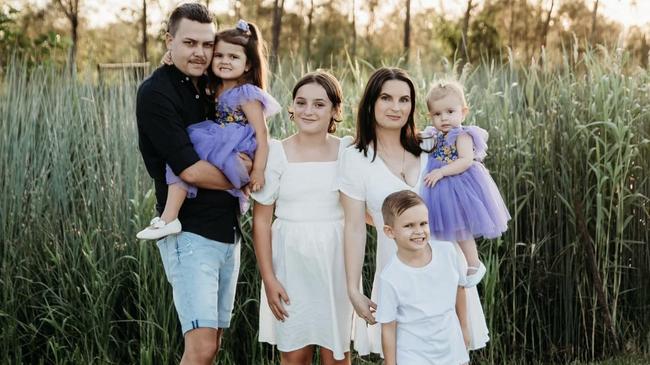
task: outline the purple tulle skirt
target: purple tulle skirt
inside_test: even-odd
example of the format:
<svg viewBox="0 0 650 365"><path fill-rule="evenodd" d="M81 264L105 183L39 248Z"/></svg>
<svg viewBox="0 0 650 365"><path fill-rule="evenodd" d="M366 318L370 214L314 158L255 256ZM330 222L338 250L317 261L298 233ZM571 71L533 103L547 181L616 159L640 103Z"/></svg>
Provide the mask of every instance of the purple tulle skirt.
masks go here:
<svg viewBox="0 0 650 365"><path fill-rule="evenodd" d="M425 186L422 191L422 197L429 210L429 226L433 237L440 240L466 240L479 237L492 238L498 237L507 230L507 222L511 217L495 183L482 163L475 161L470 168L460 174L442 178L431 188ZM427 165L427 172L447 165L443 161L429 157Z"/></svg>
<svg viewBox="0 0 650 365"><path fill-rule="evenodd" d="M245 212L249 206L248 199L240 189L251 181L247 171L240 159L239 153L246 153L252 160L257 146L254 131L250 124L228 123L222 124L208 120L188 126L187 132L200 159L208 161L223 173L234 187L227 192L239 199L241 211ZM168 184L181 183L186 191L188 199L196 196L197 188L184 182L167 166L166 179Z"/></svg>

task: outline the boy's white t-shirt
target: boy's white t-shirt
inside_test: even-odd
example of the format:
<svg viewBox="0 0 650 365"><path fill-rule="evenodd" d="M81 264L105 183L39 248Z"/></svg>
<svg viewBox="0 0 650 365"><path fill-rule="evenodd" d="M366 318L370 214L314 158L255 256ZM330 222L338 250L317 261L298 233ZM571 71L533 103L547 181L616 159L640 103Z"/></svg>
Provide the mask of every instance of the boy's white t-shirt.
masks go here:
<svg viewBox="0 0 650 365"><path fill-rule="evenodd" d="M442 364L447 365L468 363L469 357L464 342L461 327L455 309L457 289L465 283L465 274L460 263L461 258L455 244L445 241L431 241L432 257L430 263L420 268L411 267L405 264L394 254L379 276L379 292L376 317L378 323L389 323L397 320L396 343L397 365Z"/></svg>

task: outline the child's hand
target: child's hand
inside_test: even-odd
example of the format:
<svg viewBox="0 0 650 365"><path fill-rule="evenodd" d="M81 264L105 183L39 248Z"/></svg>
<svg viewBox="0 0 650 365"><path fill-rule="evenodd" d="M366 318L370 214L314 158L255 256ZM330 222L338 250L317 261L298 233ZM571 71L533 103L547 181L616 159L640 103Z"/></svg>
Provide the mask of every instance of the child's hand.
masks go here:
<svg viewBox="0 0 650 365"><path fill-rule="evenodd" d="M241 190L247 200L248 199L250 198L251 191L250 184L247 184L241 188Z"/></svg>
<svg viewBox="0 0 650 365"><path fill-rule="evenodd" d="M282 302L289 305L289 298L285 290L282 285L278 280L274 278L274 279L264 283L265 291L269 307L277 320L282 321L288 316L288 312L284 308Z"/></svg>
<svg viewBox="0 0 650 365"><path fill-rule="evenodd" d="M173 65L173 62L171 56L171 52L168 50L163 56L163 57L161 60L161 64L168 65Z"/></svg>
<svg viewBox="0 0 650 365"><path fill-rule="evenodd" d="M444 177L442 173L441 173L439 169L434 169L424 177L424 180L426 184L426 186L431 187L433 187L438 181Z"/></svg>
<svg viewBox="0 0 650 365"><path fill-rule="evenodd" d="M254 192L261 190L264 185L265 182L264 175L263 171L252 170L250 178L250 183L251 191Z"/></svg>

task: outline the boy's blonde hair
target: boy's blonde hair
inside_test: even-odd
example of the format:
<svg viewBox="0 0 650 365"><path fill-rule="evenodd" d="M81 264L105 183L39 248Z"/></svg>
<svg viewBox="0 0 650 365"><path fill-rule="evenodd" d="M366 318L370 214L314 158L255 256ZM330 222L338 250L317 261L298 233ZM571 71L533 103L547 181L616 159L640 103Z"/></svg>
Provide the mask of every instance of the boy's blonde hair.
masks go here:
<svg viewBox="0 0 650 365"><path fill-rule="evenodd" d="M421 205L425 205L425 204L421 197L415 193L409 190L402 190L391 194L386 197L382 205L382 209L381 209L384 221L384 224L392 227L394 223L395 218L399 216L407 210L415 206Z"/></svg>
<svg viewBox="0 0 650 365"><path fill-rule="evenodd" d="M450 80L441 80L439 81L435 81L427 94L426 99L428 109L431 110L431 102L439 100L449 95L454 95L458 97L461 101L463 107L468 107L466 100L462 84L456 81Z"/></svg>

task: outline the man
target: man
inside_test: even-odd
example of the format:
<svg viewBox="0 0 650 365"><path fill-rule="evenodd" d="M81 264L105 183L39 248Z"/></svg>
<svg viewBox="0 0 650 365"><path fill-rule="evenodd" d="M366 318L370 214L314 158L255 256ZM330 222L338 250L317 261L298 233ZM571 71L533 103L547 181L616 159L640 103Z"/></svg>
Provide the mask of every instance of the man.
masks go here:
<svg viewBox="0 0 650 365"><path fill-rule="evenodd" d="M237 241L239 205L237 198L224 191L233 187L219 170L207 162L199 159L186 132L187 125L213 118L214 106L205 93L206 79L204 74L211 61L214 44L215 30L210 13L203 5L194 3L180 5L170 15L166 37L167 48L170 52L173 65L163 65L141 84L138 90L136 111L139 137L139 147L148 172L154 180L158 213L162 212L166 200L167 190L165 171L166 164L184 181L199 188L196 198L185 200L178 216L184 231L157 241L167 278L173 289L174 302L185 338L185 347L181 364L211 364L217 355L224 328L229 328L239 267L240 247Z"/></svg>

